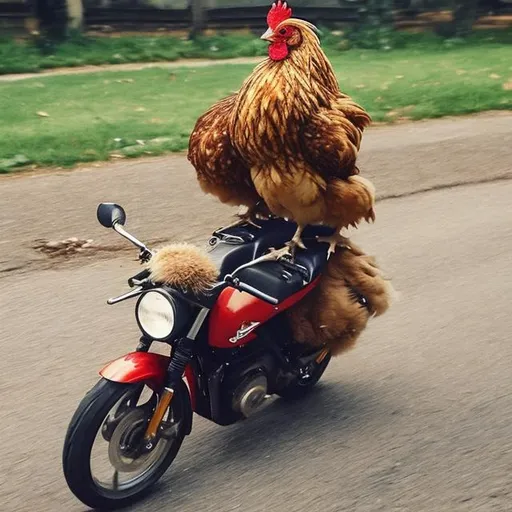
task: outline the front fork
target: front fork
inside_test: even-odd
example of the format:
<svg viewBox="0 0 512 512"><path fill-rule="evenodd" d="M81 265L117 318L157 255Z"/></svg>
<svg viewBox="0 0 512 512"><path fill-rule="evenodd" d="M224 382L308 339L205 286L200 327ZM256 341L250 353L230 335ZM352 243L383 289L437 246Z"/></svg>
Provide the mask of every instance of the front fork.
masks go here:
<svg viewBox="0 0 512 512"><path fill-rule="evenodd" d="M166 375L164 390L161 395L159 401L145 432L143 445L146 451L150 451L155 447L157 439L157 435L164 416L170 405L174 396L177 384L181 382L187 366L194 356L194 344L198 334L208 314L209 310L203 307L199 313L187 336L176 341L174 345ZM147 350L146 346L142 340L137 350Z"/></svg>
<svg viewBox="0 0 512 512"><path fill-rule="evenodd" d="M194 340L187 337L179 340L175 342L169 365L167 371L163 391L149 423L146 429L144 437L144 443L145 450L151 451L157 443L157 434L165 414L171 403L175 393L176 385L181 382L187 366L190 362L194 354Z"/></svg>

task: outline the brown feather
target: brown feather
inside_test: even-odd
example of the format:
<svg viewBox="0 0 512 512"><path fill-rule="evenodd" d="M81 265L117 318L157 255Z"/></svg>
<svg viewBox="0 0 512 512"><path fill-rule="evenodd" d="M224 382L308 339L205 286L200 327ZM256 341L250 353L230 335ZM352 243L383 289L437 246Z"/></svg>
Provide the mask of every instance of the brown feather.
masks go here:
<svg viewBox="0 0 512 512"><path fill-rule="evenodd" d="M339 182L359 173L356 164L363 131L370 121L370 116L348 96L341 92L332 66L322 50L312 25L301 20L289 19L282 24L294 27L300 35L286 60L278 62L268 59L259 65L246 80L236 97L230 116L229 131L232 143L241 158L247 165L256 190L273 214L289 218L302 225L323 223L338 227L373 217L373 201L362 190L360 183L351 181ZM341 204L348 198L345 207ZM349 212L355 206L355 211Z"/></svg>
<svg viewBox="0 0 512 512"><path fill-rule="evenodd" d="M394 291L389 281L384 278L374 259L366 255L356 246L350 242L351 250L338 250L329 261L327 268L317 288L287 313L295 341L315 347L327 346L334 357L354 347L361 334L365 329L370 318L384 314L390 306ZM356 294L362 295L368 302L367 308L358 302Z"/></svg>
<svg viewBox="0 0 512 512"><path fill-rule="evenodd" d="M235 206L244 205L250 207L254 206L260 199L250 178L250 172L231 142L228 126L229 117L237 97L233 95L218 102L199 118L190 138L188 158L196 170L198 181L204 192L216 196L221 202Z"/></svg>

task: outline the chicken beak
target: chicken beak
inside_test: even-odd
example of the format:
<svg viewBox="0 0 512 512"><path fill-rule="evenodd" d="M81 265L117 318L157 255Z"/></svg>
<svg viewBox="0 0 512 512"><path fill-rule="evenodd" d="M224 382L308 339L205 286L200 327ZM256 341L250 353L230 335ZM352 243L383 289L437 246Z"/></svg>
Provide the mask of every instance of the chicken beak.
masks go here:
<svg viewBox="0 0 512 512"><path fill-rule="evenodd" d="M273 40L274 33L272 29L270 28L268 28L268 29L261 37L262 40L264 40L272 42Z"/></svg>

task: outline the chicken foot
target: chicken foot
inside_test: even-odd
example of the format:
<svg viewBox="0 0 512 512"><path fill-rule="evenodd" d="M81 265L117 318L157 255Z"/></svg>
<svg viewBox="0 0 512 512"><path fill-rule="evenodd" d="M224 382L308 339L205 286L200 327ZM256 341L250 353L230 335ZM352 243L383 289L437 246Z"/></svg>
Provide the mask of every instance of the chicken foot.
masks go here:
<svg viewBox="0 0 512 512"><path fill-rule="evenodd" d="M270 252L254 261L253 263L258 263L266 261L277 261L284 257L294 258L295 254L297 248L306 249L306 247L302 241L301 237L304 227L299 225L296 232L291 240L284 245L286 246L278 250L273 248L270 251Z"/></svg>
<svg viewBox="0 0 512 512"><path fill-rule="evenodd" d="M337 231L332 235L328 237L317 237L317 241L320 242L329 243L328 260L336 251L336 247L340 247L351 250L349 243L349 239L341 235L341 230Z"/></svg>
<svg viewBox="0 0 512 512"><path fill-rule="evenodd" d="M237 214L238 220L229 225L222 228L224 230L236 227L247 224L261 230L261 226L256 223L258 213L261 213L261 206L258 202L257 204L252 206L248 208L246 212L242 214Z"/></svg>

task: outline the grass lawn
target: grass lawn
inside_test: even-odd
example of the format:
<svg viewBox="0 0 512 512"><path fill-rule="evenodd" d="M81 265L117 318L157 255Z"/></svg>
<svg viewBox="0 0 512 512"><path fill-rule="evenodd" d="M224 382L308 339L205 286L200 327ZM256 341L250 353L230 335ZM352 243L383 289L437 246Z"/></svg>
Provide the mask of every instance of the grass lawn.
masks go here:
<svg viewBox="0 0 512 512"><path fill-rule="evenodd" d="M196 58L217 59L265 55L266 43L248 34L231 34L227 36L203 36L194 41L166 35L156 36L78 37L42 51L30 41L18 41L0 38L0 74L33 72L62 67L74 67L88 65L117 64L136 62L154 62Z"/></svg>
<svg viewBox="0 0 512 512"><path fill-rule="evenodd" d="M25 164L70 166L74 163L108 159L112 154L134 156L184 150L187 146L189 134L198 116L216 100L236 90L255 66L243 65L219 65L206 68L167 70L152 69L134 72L106 72L83 75L38 78L12 83L0 83L0 172ZM369 110L375 121L391 121L401 118L419 119L476 112L493 109L512 110L512 46L489 43L485 45L463 45L440 49L410 48L388 52L369 50L353 50L331 56L341 87Z"/></svg>

